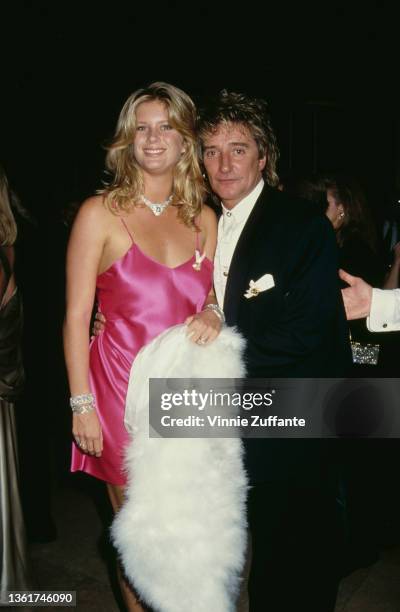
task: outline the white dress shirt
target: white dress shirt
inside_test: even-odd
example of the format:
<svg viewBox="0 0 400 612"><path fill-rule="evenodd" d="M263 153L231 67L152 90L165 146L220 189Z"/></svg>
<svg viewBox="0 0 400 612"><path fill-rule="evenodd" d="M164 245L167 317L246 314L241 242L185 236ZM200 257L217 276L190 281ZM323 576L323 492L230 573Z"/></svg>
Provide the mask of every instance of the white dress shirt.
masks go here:
<svg viewBox="0 0 400 612"><path fill-rule="evenodd" d="M214 286L217 299L219 306L223 309L224 298L228 274L233 255L240 236L252 210L264 186L264 182L262 178L255 188L230 211L222 204L222 214L219 220L217 245L214 262Z"/></svg>
<svg viewBox="0 0 400 612"><path fill-rule="evenodd" d="M400 330L400 289L383 290L373 288L370 315L367 319L367 325L369 330L374 332L395 331Z"/></svg>

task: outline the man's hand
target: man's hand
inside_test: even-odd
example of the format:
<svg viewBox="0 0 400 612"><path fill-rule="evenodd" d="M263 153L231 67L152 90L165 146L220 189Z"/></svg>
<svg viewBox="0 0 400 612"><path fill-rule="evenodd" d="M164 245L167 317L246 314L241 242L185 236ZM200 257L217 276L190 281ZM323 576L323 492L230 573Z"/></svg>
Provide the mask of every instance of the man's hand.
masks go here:
<svg viewBox="0 0 400 612"><path fill-rule="evenodd" d="M342 289L342 293L347 319L350 320L362 318L369 316L371 307L372 295L372 287L360 278L349 274L343 270L339 270L339 277L349 285L349 288Z"/></svg>
<svg viewBox="0 0 400 612"><path fill-rule="evenodd" d="M95 317L95 318L92 329L92 336L97 336L101 335L105 328L106 320L105 316L99 311L97 311Z"/></svg>

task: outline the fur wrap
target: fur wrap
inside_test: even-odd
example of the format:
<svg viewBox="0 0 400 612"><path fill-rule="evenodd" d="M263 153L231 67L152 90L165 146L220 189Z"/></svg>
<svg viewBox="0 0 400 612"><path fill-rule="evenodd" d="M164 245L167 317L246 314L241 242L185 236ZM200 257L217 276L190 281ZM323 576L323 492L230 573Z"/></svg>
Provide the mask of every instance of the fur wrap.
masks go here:
<svg viewBox="0 0 400 612"><path fill-rule="evenodd" d="M242 359L244 340L233 328L225 328L211 345L203 347L189 341L185 334L185 326L180 325L167 330L140 351L132 367L127 395L125 424L133 436L126 453L126 465L128 480L125 503L117 515L112 526L112 536L121 558L126 575L143 601L159 612L230 612L234 610L245 556L247 536L245 510L247 491L247 481L243 466L243 452L241 440L233 438L149 438L148 391L150 377L175 378L239 378L246 375Z"/></svg>

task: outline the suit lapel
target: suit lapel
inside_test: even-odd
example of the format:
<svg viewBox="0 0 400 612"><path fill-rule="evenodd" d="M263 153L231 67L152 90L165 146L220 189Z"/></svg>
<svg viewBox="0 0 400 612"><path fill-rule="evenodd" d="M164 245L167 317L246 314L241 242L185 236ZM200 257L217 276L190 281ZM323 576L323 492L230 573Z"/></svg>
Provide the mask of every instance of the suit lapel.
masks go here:
<svg viewBox="0 0 400 612"><path fill-rule="evenodd" d="M267 227L263 220L271 195L270 188L266 185L260 195L245 225L237 243L232 259L227 280L224 302L224 311L228 324L235 324L237 320L237 315L242 295L245 292L243 288L251 259L254 242L256 235L261 232L265 235Z"/></svg>

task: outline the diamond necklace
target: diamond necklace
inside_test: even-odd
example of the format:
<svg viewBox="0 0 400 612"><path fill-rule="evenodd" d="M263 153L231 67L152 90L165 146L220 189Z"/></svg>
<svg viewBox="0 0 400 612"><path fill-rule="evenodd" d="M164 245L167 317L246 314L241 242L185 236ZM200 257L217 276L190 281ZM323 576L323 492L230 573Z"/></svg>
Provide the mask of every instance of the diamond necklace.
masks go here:
<svg viewBox="0 0 400 612"><path fill-rule="evenodd" d="M143 195L141 197L144 204L152 211L155 216L160 216L168 206L171 202L173 198L173 197L172 193L164 202L156 203L152 202Z"/></svg>

